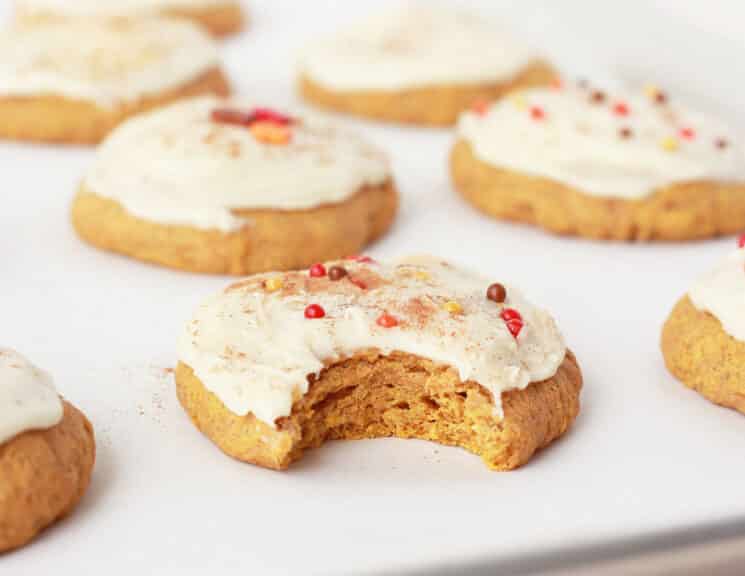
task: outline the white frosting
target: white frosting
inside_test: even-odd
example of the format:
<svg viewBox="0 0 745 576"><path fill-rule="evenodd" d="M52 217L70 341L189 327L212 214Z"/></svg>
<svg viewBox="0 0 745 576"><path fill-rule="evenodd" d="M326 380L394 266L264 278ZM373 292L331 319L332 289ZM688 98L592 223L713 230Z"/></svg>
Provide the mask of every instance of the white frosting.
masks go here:
<svg viewBox="0 0 745 576"><path fill-rule="evenodd" d="M495 23L479 15L440 6L419 3L401 5L373 15L362 21L347 27L330 37L310 45L301 53L300 70L315 82L335 90L394 90L444 84L470 84L489 83L509 78L534 59L535 55L512 38Z"/></svg>
<svg viewBox="0 0 745 576"><path fill-rule="evenodd" d="M453 367L463 381L474 380L493 393L496 413L501 415L501 392L521 388L553 376L567 353L563 340L551 316L527 302L518 291L508 286L505 306L485 298L489 281L429 257L407 258L391 265L342 262L354 280L364 282L369 289L360 289L348 278L334 282L325 278L310 278L307 271L265 274L251 277L204 302L196 312L179 342L179 357L232 412L242 416L250 412L269 424L291 413L293 400L307 392L309 375L318 375L325 366L366 349L377 349L387 355L395 350L416 355ZM500 317L504 306L520 311L525 325L515 340ZM320 319L305 319L303 310L312 302L325 308L326 316ZM384 311L400 321L397 327L383 328L376 321ZM284 282L281 290L269 292L263 282L278 278ZM443 306L452 300L463 308L460 314L452 314Z"/></svg>
<svg viewBox="0 0 745 576"><path fill-rule="evenodd" d="M745 152L732 138L729 129L722 123L672 103L660 103L647 96L606 97L603 103L593 103L590 91L571 88L560 90L531 90L492 104L484 116L471 111L462 115L458 129L459 137L469 142L478 159L495 166L551 179L578 189L588 194L631 199L646 196L656 189L673 183L698 180L745 181ZM629 107L626 117L613 112L614 105L622 101ZM537 120L530 114L533 107L540 109L546 116ZM693 139L688 139L680 134L683 129L693 129ZM714 143L724 137L728 143L723 149ZM632 133L625 138L620 135L625 127Z"/></svg>
<svg viewBox="0 0 745 576"><path fill-rule="evenodd" d="M216 45L204 32L189 22L156 18L151 20L122 23L110 23L88 20L15 27L0 33L0 96L28 96L53 95L89 101L105 106L132 101L186 84L219 64Z"/></svg>
<svg viewBox="0 0 745 576"><path fill-rule="evenodd" d="M15 0L16 10L22 15L31 15L98 16L114 17L125 16L136 16L171 9L204 9L227 4L230 0Z"/></svg>
<svg viewBox="0 0 745 576"><path fill-rule="evenodd" d="M745 249L739 249L729 255L711 271L698 280L690 290L689 295L692 302L697 309L711 313L719 320L724 330L730 335L738 340L745 341Z"/></svg>
<svg viewBox="0 0 745 576"><path fill-rule="evenodd" d="M366 185L380 184L390 178L388 161L382 153L354 136L340 132L326 122L305 118L290 125L291 139L285 146L258 142L248 127L216 123L211 120L211 111L221 108L250 111L254 108L244 103L213 98L201 98L182 102L130 120L115 130L99 149L97 159L83 183L93 193L118 201L132 214L147 220L165 224L184 225L205 229L234 230L251 223L233 214L234 209L305 209L346 200Z"/></svg>
<svg viewBox="0 0 745 576"><path fill-rule="evenodd" d="M24 357L10 349L0 348L0 445L23 432L50 428L58 424L62 419L64 410L62 402L55 389L49 374L35 367Z"/></svg>

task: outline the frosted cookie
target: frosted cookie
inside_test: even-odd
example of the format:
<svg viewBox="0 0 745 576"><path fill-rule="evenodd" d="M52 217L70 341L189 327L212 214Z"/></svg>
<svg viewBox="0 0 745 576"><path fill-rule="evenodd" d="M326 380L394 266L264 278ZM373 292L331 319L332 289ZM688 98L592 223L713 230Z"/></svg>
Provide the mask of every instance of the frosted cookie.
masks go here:
<svg viewBox="0 0 745 576"><path fill-rule="evenodd" d="M299 88L306 99L321 106L357 115L395 122L431 125L452 125L460 113L474 103L498 98L513 89L550 84L555 77L553 68L484 16L420 3L400 6L380 12L306 48L300 57Z"/></svg>
<svg viewBox="0 0 745 576"><path fill-rule="evenodd" d="M0 553L20 547L28 543L43 529L71 512L86 491L90 480L95 458L95 444L93 430L85 416L73 406L59 397L49 376L12 350L0 348Z"/></svg>
<svg viewBox="0 0 745 576"><path fill-rule="evenodd" d="M495 217L538 225L556 233L615 240L688 240L733 233L745 227L745 153L722 123L678 105L663 92L650 86L645 94L620 97L582 86L569 86L551 90L529 90L483 108L465 113L458 124L457 139L450 161L456 190L477 208Z"/></svg>
<svg viewBox="0 0 745 576"><path fill-rule="evenodd" d="M325 122L216 98L202 98L181 103L138 117L122 126L102 145L93 166L83 181L72 208L73 224L81 237L95 246L156 264L196 272L244 275L267 270L305 267L316 261L353 254L388 230L397 209L397 197L386 156L368 143Z"/></svg>
<svg viewBox="0 0 745 576"><path fill-rule="evenodd" d="M238 0L56 0L15 0L16 16L19 23L33 25L63 20L86 18L98 18L119 21L145 17L162 16L187 19L199 25L215 36L224 36L240 32L244 26L244 13Z"/></svg>
<svg viewBox="0 0 745 576"><path fill-rule="evenodd" d="M687 386L695 390L713 402L745 413L745 235L739 239L739 249L729 255L711 271L698 280L685 296L676 304L664 326L662 334L662 350L668 369Z"/></svg>
<svg viewBox="0 0 745 576"><path fill-rule="evenodd" d="M578 366L549 314L531 305L517 290L482 278L430 257L407 258L388 265L360 257L315 265L304 271L255 275L226 289L201 305L180 340L176 381L179 400L196 426L230 457L280 470L327 440L384 437L418 438L462 447L480 456L491 469L514 469L566 431L578 413L582 377Z"/></svg>
<svg viewBox="0 0 745 576"><path fill-rule="evenodd" d="M225 95L229 92L228 83L220 69L216 46L206 34L192 24L175 20L153 19L136 22L115 24L96 21L74 21L27 27L20 26L0 32L0 138L52 142L91 144L99 141L113 128L129 116L180 98L209 93Z"/></svg>

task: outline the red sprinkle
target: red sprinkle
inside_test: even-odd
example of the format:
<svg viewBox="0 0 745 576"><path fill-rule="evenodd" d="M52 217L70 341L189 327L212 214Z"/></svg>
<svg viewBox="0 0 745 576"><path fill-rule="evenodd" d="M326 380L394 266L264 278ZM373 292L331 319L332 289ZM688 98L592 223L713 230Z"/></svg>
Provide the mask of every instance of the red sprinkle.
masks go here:
<svg viewBox="0 0 745 576"><path fill-rule="evenodd" d="M361 263L375 263L374 259L368 256L356 255L351 255L353 256L349 256L345 259Z"/></svg>
<svg viewBox="0 0 745 576"><path fill-rule="evenodd" d="M683 139L689 140L693 140L694 139L696 135L695 131L691 128L682 128L679 132L680 137Z"/></svg>
<svg viewBox="0 0 745 576"><path fill-rule="evenodd" d="M390 328L398 326L399 322L395 317L387 313L383 313L377 318L376 323L380 326L386 328Z"/></svg>
<svg viewBox="0 0 745 576"><path fill-rule="evenodd" d="M513 320L517 320L522 321L522 317L520 313L516 310L512 308L506 308L501 312L501 317L506 323Z"/></svg>
<svg viewBox="0 0 745 576"><path fill-rule="evenodd" d="M739 236L738 241L738 247L741 248L745 248L745 234L743 234Z"/></svg>
<svg viewBox="0 0 745 576"><path fill-rule="evenodd" d="M322 277L326 276L327 271L323 264L318 263L311 266L309 270L309 275L312 277Z"/></svg>
<svg viewBox="0 0 745 576"><path fill-rule="evenodd" d="M514 338L517 338L522 329L524 325L522 320L515 319L510 321L506 322L506 326Z"/></svg>
<svg viewBox="0 0 745 576"><path fill-rule="evenodd" d="M354 285L363 290L367 290L367 286L362 280L355 278L350 277L350 282Z"/></svg>
<svg viewBox="0 0 745 576"><path fill-rule="evenodd" d="M480 116L484 116L488 112L490 104L488 100L477 100L472 104L471 108L474 113Z"/></svg>
<svg viewBox="0 0 745 576"><path fill-rule="evenodd" d="M535 120L542 120L546 117L545 111L541 108L536 106L532 106L530 109L530 113L531 117Z"/></svg>
<svg viewBox="0 0 745 576"><path fill-rule="evenodd" d="M324 309L320 305L316 304L311 304L305 308L304 314L306 319L316 319L323 318L326 314Z"/></svg>
<svg viewBox="0 0 745 576"><path fill-rule="evenodd" d="M613 110L614 114L621 116L627 116L630 112L628 105L623 102L618 102L613 106Z"/></svg>
<svg viewBox="0 0 745 576"><path fill-rule="evenodd" d="M252 111L252 115L255 122L267 122L282 125L284 126L292 123L293 119L289 116L268 108L256 108Z"/></svg>

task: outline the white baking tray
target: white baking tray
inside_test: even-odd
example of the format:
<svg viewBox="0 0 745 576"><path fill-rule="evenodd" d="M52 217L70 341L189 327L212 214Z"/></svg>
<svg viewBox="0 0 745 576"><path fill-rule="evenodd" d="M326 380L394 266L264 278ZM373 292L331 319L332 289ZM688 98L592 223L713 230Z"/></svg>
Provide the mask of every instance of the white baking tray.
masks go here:
<svg viewBox="0 0 745 576"><path fill-rule="evenodd" d="M744 416L710 404L675 381L664 368L658 345L660 328L670 308L695 277L733 247L733 238L687 245L621 245L555 238L532 229L491 221L460 201L450 187L445 159L453 137L446 131L407 129L352 122L390 152L404 203L394 231L369 251L380 258L412 252L430 252L522 287L532 300L553 311L586 377L582 413L570 433L516 473L490 473L478 458L463 451L418 441L388 440L334 443L310 453L287 473L273 472L229 460L195 430L176 402L169 368L176 362L175 343L185 321L203 298L224 286L230 279L173 272L103 253L79 242L69 223L69 207L76 185L92 158L90 150L0 144L2 203L0 218L0 344L14 347L54 374L59 390L88 414L98 434L98 460L91 488L78 511L27 548L0 559L0 574L231 574L361 574L456 566L514 566L540 557L544 567L570 549L578 559L622 541L651 542L667 531L683 529L696 536L696 526L745 528ZM228 67L245 91L279 106L290 100L292 51L307 37L376 2L353 3L268 1L254 4L256 19L252 31L225 46ZM519 24L533 14L540 30L570 53L587 56L560 17L563 11L538 2L503 12ZM707 102L707 87L686 84L660 61L668 85L686 85L691 98ZM727 79L709 96L715 106L736 110L740 100L727 92ZM724 33L697 42L696 53L718 54ZM707 63L680 58L690 72L710 73ZM603 77L608 68L577 58L593 77ZM581 2L566 2L564 18L578 17Z"/></svg>

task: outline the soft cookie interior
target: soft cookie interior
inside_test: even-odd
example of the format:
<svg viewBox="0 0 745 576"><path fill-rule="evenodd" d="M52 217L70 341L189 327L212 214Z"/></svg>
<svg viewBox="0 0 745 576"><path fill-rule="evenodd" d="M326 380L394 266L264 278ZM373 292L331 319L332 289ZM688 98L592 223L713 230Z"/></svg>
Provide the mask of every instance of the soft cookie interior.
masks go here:
<svg viewBox="0 0 745 576"><path fill-rule="evenodd" d="M582 377L574 357L570 351L554 376L546 381L531 384L527 389L503 393L504 419L495 414L491 393L475 382L462 382L453 369L417 356L398 352L385 356L374 350L361 353L327 367L310 385L308 393L295 401L291 415L277 420L275 429L251 415L239 416L229 411L215 395L208 391L188 366L182 363L177 366L176 379L179 400L197 427L229 455L238 459L274 469L285 469L308 449L319 447L327 440L389 437L418 438L461 447L480 456L490 468L500 470L514 469L527 461L533 453L565 432L578 414Z"/></svg>

